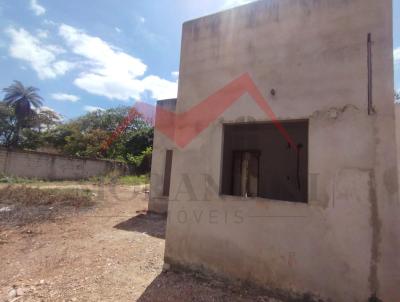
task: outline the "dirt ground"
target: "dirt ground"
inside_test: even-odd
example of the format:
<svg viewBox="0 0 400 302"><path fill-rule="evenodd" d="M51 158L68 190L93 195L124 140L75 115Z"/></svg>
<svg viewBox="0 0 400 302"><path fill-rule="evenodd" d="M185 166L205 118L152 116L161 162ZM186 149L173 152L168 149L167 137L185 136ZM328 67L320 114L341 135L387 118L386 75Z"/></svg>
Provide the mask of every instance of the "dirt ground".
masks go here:
<svg viewBox="0 0 400 302"><path fill-rule="evenodd" d="M100 188L91 186L95 196L96 206L92 209L69 214L49 221L17 227L1 227L0 232L0 301L168 301L278 301L259 294L255 295L249 290L222 283L215 280L203 279L187 273L162 272L166 217L146 213L148 194L134 188L125 186L109 186Z"/></svg>

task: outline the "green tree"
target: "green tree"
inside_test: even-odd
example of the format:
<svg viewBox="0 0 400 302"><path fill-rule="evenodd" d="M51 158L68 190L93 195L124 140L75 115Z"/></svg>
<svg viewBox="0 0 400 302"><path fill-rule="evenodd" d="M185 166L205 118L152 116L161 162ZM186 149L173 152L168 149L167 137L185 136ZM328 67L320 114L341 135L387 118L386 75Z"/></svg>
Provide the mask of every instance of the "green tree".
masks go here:
<svg viewBox="0 0 400 302"><path fill-rule="evenodd" d="M128 161L128 156L133 156L140 155L147 147L152 146L152 126L146 122L140 113L129 107L119 107L106 110L91 112L69 122L52 129L46 135L46 141L51 142L56 147L60 149L66 154L70 155L93 156L103 157L125 161ZM105 152L101 152L101 148L108 139L126 119L129 114L132 118L129 124L115 139Z"/></svg>
<svg viewBox="0 0 400 302"><path fill-rule="evenodd" d="M151 159L153 136L153 127L136 111L128 107L118 107L102 111L98 111L89 113L67 122L61 122L58 115L52 111L42 110L38 110L37 114L33 115L26 119L25 127L20 131L19 146L24 148L33 149L40 147L52 147L67 155L90 157L102 157L124 161L131 164L135 167L135 171L142 173L149 172ZM0 114L11 113L10 120L15 108L4 104L4 110L0 110ZM103 148L112 136L118 134L105 151ZM121 132L120 125L125 123L128 120L128 122ZM126 119L129 115L132 119Z"/></svg>
<svg viewBox="0 0 400 302"><path fill-rule="evenodd" d="M71 134L65 137L65 143L62 148L62 152L66 154L75 156L94 157L101 157L101 148L102 144L108 137L108 133L103 130L99 129L94 129L87 132L83 133L79 131L76 128L72 130Z"/></svg>
<svg viewBox="0 0 400 302"><path fill-rule="evenodd" d="M32 127L37 129L39 133L44 129L46 131L50 131L50 129L56 125L58 125L61 123L61 119L59 114L58 114L54 111L49 109L45 109L41 108L39 112L34 115L31 120L31 125Z"/></svg>
<svg viewBox="0 0 400 302"><path fill-rule="evenodd" d="M4 102L0 102L0 145L4 146L5 147L10 147L15 133L16 118L15 116L14 109L11 107L7 106Z"/></svg>
<svg viewBox="0 0 400 302"><path fill-rule="evenodd" d="M136 111L130 107L126 106L121 106L105 110L99 110L85 114L71 122L80 128L81 131L88 131L94 129L99 129L110 132L115 131L119 125L123 122L126 117L130 114L134 117L125 130L125 132L129 132L148 127L148 123L144 120L140 113Z"/></svg>
<svg viewBox="0 0 400 302"><path fill-rule="evenodd" d="M43 142L42 138L41 133L33 129L27 127L22 129L21 128L20 134L18 147L22 149L24 149L35 150L41 146L42 146Z"/></svg>
<svg viewBox="0 0 400 302"><path fill-rule="evenodd" d="M66 138L74 134L74 132L78 131L77 129L73 127L69 124L62 124L50 129L42 134L44 144L51 146L57 149L62 150L63 148L66 144Z"/></svg>
<svg viewBox="0 0 400 302"><path fill-rule="evenodd" d="M42 98L39 96L37 88L31 86L26 88L22 83L18 81L14 81L9 87L2 89L5 94L3 101L7 106L13 107L15 114L16 119L14 136L10 146L16 147L18 144L21 129L27 126L28 121L35 113L32 108L40 108L42 105Z"/></svg>
<svg viewBox="0 0 400 302"><path fill-rule="evenodd" d="M136 156L140 154L149 147L153 147L154 128L149 126L148 127L144 127L140 129L139 129L130 135L129 138L126 143L126 147L129 151L131 153Z"/></svg>
<svg viewBox="0 0 400 302"><path fill-rule="evenodd" d="M141 173L139 174L145 173L149 173L151 168L152 151L152 147L150 146L145 149L138 155L134 156L135 155L128 155L128 163L129 163L133 166L136 173Z"/></svg>

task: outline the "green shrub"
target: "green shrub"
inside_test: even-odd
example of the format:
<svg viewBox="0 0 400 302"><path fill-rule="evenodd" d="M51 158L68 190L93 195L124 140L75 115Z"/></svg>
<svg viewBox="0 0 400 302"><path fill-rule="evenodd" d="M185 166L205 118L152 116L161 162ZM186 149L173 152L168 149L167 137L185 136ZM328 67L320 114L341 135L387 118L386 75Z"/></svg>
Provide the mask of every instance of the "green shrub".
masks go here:
<svg viewBox="0 0 400 302"><path fill-rule="evenodd" d="M128 155L128 163L132 165L136 174L142 174L149 173L151 169L152 148L153 147L147 147L142 153L136 156Z"/></svg>

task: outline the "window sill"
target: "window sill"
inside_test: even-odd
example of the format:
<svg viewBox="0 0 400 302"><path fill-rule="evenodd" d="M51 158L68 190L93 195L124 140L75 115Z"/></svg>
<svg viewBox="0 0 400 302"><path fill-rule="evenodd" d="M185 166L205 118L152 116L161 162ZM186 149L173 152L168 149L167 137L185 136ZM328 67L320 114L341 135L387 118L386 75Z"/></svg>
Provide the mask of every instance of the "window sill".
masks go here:
<svg viewBox="0 0 400 302"><path fill-rule="evenodd" d="M220 199L227 202L231 201L238 202L249 202L277 203L289 205L304 206L304 207L309 205L309 203L307 202L302 202L290 201L271 199L259 197L245 197L229 195L219 195Z"/></svg>

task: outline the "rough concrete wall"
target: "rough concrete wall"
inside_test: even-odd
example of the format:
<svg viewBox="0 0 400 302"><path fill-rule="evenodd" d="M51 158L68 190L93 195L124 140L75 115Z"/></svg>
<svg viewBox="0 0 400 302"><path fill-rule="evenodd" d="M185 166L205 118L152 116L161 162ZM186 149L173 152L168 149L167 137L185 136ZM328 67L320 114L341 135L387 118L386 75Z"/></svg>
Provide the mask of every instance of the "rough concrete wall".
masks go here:
<svg viewBox="0 0 400 302"><path fill-rule="evenodd" d="M396 137L397 155L397 174L400 175L400 105L399 103L395 103L395 133ZM400 188L400 177L398 177L398 188Z"/></svg>
<svg viewBox="0 0 400 302"><path fill-rule="evenodd" d="M269 286L316 293L336 301L366 301L374 292L384 301L396 301L400 299L399 281L400 224L393 96L392 13L390 0L264 0L243 7L185 23L184 27L177 112L185 112L243 73L248 72L269 102L279 120L309 119L309 204L301 204L261 199L244 199L218 195L218 189L221 180L222 124L229 122L271 121L259 109L248 95L243 96L185 148L174 150L165 258L167 262L210 271L223 275L252 281ZM373 71L373 101L376 113L367 115L367 33L372 33ZM271 89L277 90L275 96L268 94Z"/></svg>
<svg viewBox="0 0 400 302"><path fill-rule="evenodd" d="M121 163L103 160L82 159L38 152L10 151L0 149L0 173L6 175L20 177L55 180L74 180L83 179L95 176L100 176L114 171L122 175L128 172L127 166Z"/></svg>
<svg viewBox="0 0 400 302"><path fill-rule="evenodd" d="M174 144L169 140L162 135L156 128L154 132L153 149L152 157L151 178L150 196L149 203L149 211L157 213L166 213L168 209L168 196L163 196L163 191L164 177L166 158L166 151L174 149ZM171 112L175 112L176 106L176 99L170 99L168 100L161 100L157 102L157 106L159 106Z"/></svg>

